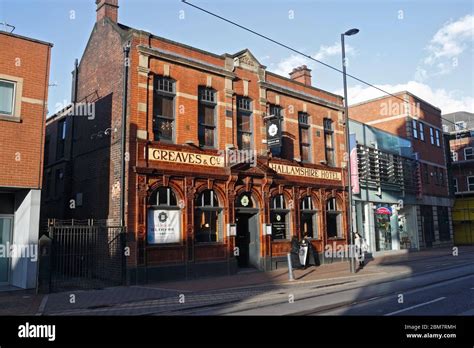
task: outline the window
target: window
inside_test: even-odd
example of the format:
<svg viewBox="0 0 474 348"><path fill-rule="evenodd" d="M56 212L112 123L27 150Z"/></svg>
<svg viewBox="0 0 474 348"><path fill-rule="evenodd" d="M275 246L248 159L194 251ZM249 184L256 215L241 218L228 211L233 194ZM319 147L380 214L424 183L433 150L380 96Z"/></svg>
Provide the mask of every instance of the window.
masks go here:
<svg viewBox="0 0 474 348"><path fill-rule="evenodd" d="M14 113L15 97L15 82L4 80L0 80L0 114L3 115L13 116L15 112Z"/></svg>
<svg viewBox="0 0 474 348"><path fill-rule="evenodd" d="M177 202L176 197L174 193L171 188L167 187L160 187L154 192L150 198L150 203L152 206L165 207L177 207Z"/></svg>
<svg viewBox="0 0 474 348"><path fill-rule="evenodd" d="M237 105L237 136L238 148L242 150L251 150L252 146L252 115L251 102L249 98L238 98Z"/></svg>
<svg viewBox="0 0 474 348"><path fill-rule="evenodd" d="M440 131L438 130L436 130L436 146L439 147L441 146L440 141Z"/></svg>
<svg viewBox="0 0 474 348"><path fill-rule="evenodd" d="M449 131L449 126L445 124L442 125L443 132L448 133Z"/></svg>
<svg viewBox="0 0 474 348"><path fill-rule="evenodd" d="M60 185L63 178L63 173L62 169L57 169L55 170L54 189L54 196L55 198L61 196L62 192L61 191L62 185Z"/></svg>
<svg viewBox="0 0 474 348"><path fill-rule="evenodd" d="M342 213L338 210L338 206L335 198L331 198L327 201L326 208L326 221L327 237L332 239L339 238L343 238L342 229Z"/></svg>
<svg viewBox="0 0 474 348"><path fill-rule="evenodd" d="M310 127L308 119L309 117L307 113L303 112L299 112L298 115L299 124L299 128L300 148L301 160L309 162L311 159L311 152Z"/></svg>
<svg viewBox="0 0 474 348"><path fill-rule="evenodd" d="M458 183L457 178L453 178L453 185L454 191L455 193L459 191L458 187Z"/></svg>
<svg viewBox="0 0 474 348"><path fill-rule="evenodd" d="M270 217L272 225L272 240L284 240L289 239L288 232L289 216L289 212L286 208L284 196L281 194L272 198L271 202L270 211Z"/></svg>
<svg viewBox="0 0 474 348"><path fill-rule="evenodd" d="M422 122L419 122L419 130L420 140L424 141L425 140L424 133L424 126Z"/></svg>
<svg viewBox="0 0 474 348"><path fill-rule="evenodd" d="M147 242L150 244L161 244L180 243L182 239L181 222L181 210L178 204L175 193L173 191L170 187L162 186L155 190L151 195L149 201L147 235Z"/></svg>
<svg viewBox="0 0 474 348"><path fill-rule="evenodd" d="M459 122L455 122L455 131L460 131L466 129L466 122L464 121L457 121Z"/></svg>
<svg viewBox="0 0 474 348"><path fill-rule="evenodd" d="M282 108L280 106L274 105L270 104L272 105L269 105L269 115L271 116L282 117Z"/></svg>
<svg viewBox="0 0 474 348"><path fill-rule="evenodd" d="M444 169L440 168L439 173L439 183L440 185L444 185L444 177L443 170Z"/></svg>
<svg viewBox="0 0 474 348"><path fill-rule="evenodd" d="M468 178L467 176L468 191L474 191L474 176L469 176Z"/></svg>
<svg viewBox="0 0 474 348"><path fill-rule="evenodd" d="M223 231L221 215L222 210L219 206L219 202L215 193L213 190L206 190L199 194L196 201L195 228L195 239L196 243L217 242L223 240Z"/></svg>
<svg viewBox="0 0 474 348"><path fill-rule="evenodd" d="M312 200L310 196L306 196L301 200L301 204L300 206L301 212L300 227L302 236L306 235L312 238L317 239L319 238L318 232L317 217L317 212L314 207Z"/></svg>
<svg viewBox="0 0 474 348"><path fill-rule="evenodd" d="M474 158L473 148L471 147L468 147L464 148L464 159L466 160L470 160Z"/></svg>
<svg viewBox="0 0 474 348"><path fill-rule="evenodd" d="M334 134L333 125L333 121L330 119L324 119L324 124L325 146L325 153L326 161L329 166L335 166L335 154L334 147L333 132Z"/></svg>
<svg viewBox="0 0 474 348"><path fill-rule="evenodd" d="M65 151L65 141L66 137L67 129L66 119L64 118L60 120L59 120L58 124L57 137L57 145L56 160L58 160L64 157Z"/></svg>
<svg viewBox="0 0 474 348"><path fill-rule="evenodd" d="M434 176L435 184L438 185L439 185L439 184L438 168L437 167L433 167Z"/></svg>
<svg viewBox="0 0 474 348"><path fill-rule="evenodd" d="M430 140L432 145L434 145L434 132L432 127L430 127Z"/></svg>
<svg viewBox="0 0 474 348"><path fill-rule="evenodd" d="M174 115L175 111L174 108L175 86L174 81L165 77L156 77L155 81L153 110L153 124L154 140L159 141L172 142L174 138L175 119Z"/></svg>
<svg viewBox="0 0 474 348"><path fill-rule="evenodd" d="M199 144L200 146L215 147L216 143L216 117L215 113L216 105L216 94L214 90L207 88L199 88L199 103L198 128Z"/></svg>
<svg viewBox="0 0 474 348"><path fill-rule="evenodd" d="M418 135L417 122L416 120L412 120L413 138L418 139Z"/></svg>
<svg viewBox="0 0 474 348"><path fill-rule="evenodd" d="M453 162L458 161L458 155L457 151L451 151L451 158Z"/></svg>
<svg viewBox="0 0 474 348"><path fill-rule="evenodd" d="M430 181L429 176L430 176L429 172L429 168L427 164L422 165L424 166L424 171L425 183L429 183Z"/></svg>

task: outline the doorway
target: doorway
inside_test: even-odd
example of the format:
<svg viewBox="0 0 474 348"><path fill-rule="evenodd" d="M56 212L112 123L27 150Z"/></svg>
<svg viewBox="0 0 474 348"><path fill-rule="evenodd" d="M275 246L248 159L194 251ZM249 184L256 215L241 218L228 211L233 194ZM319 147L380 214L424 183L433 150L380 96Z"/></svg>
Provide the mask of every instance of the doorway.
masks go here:
<svg viewBox="0 0 474 348"><path fill-rule="evenodd" d="M0 245L4 246L4 251L9 250L9 246L12 241L13 218L9 216L0 216ZM0 255L0 284L8 284L10 281L10 258L6 255Z"/></svg>
<svg viewBox="0 0 474 348"><path fill-rule="evenodd" d="M246 268L250 267L259 268L260 254L259 256L260 247L258 223L258 213L238 211L236 215L236 223L237 227L236 240L236 246L238 247L239 253L237 257L238 266L242 268Z"/></svg>

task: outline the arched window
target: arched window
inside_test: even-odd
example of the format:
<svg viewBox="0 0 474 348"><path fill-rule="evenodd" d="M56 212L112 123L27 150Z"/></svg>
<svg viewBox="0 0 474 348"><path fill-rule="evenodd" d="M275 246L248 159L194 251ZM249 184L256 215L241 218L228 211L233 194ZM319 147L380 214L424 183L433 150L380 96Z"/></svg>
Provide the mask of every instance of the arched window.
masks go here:
<svg viewBox="0 0 474 348"><path fill-rule="evenodd" d="M342 223L342 214L335 198L329 198L326 203L326 230L328 239L334 239L343 238Z"/></svg>
<svg viewBox="0 0 474 348"><path fill-rule="evenodd" d="M206 190L198 195L195 205L196 206L195 217L195 243L217 242L222 241L223 237L222 217L221 219L222 209L219 205L219 202L215 193L213 190Z"/></svg>
<svg viewBox="0 0 474 348"><path fill-rule="evenodd" d="M272 240L282 240L289 239L289 211L286 207L284 196L281 194L272 198L270 208L270 217L272 225Z"/></svg>
<svg viewBox="0 0 474 348"><path fill-rule="evenodd" d="M317 211L313 204L313 202L310 196L306 196L301 200L300 209L300 227L302 235L317 239L319 238L318 230L317 215Z"/></svg>
<svg viewBox="0 0 474 348"><path fill-rule="evenodd" d="M148 217L147 236L147 240L149 244L158 244L179 243L181 240L181 211L177 203L176 195L170 187L160 187L150 196L149 201Z"/></svg>

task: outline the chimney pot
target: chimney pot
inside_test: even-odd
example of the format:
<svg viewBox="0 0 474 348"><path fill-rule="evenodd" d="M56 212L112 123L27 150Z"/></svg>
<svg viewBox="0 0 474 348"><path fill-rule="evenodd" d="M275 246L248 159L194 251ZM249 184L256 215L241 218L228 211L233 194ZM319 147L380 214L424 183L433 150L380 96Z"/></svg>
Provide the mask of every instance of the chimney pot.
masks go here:
<svg viewBox="0 0 474 348"><path fill-rule="evenodd" d="M302 83L305 85L310 86L312 85L311 76L311 69L307 68L306 64L293 69L291 73L289 74L291 79L298 82Z"/></svg>
<svg viewBox="0 0 474 348"><path fill-rule="evenodd" d="M119 22L118 21L118 0L96 0L97 10L96 8L97 16L97 22L101 21L102 20L107 17L115 23Z"/></svg>

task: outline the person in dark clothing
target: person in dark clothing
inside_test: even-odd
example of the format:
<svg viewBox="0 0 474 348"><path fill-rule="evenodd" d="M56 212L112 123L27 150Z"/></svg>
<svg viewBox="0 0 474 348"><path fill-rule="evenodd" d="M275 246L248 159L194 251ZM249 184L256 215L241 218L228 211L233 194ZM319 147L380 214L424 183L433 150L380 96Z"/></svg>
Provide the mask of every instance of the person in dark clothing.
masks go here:
<svg viewBox="0 0 474 348"><path fill-rule="evenodd" d="M319 266L319 258L317 252L313 246L311 242L311 239L307 233L304 236L303 240L301 242L302 245L307 245L308 249L306 258L305 267L310 266Z"/></svg>
<svg viewBox="0 0 474 348"><path fill-rule="evenodd" d="M293 235L291 242L291 251L290 255L293 269L301 269L302 267L299 257L300 248L300 244L298 240L298 237L294 236Z"/></svg>

